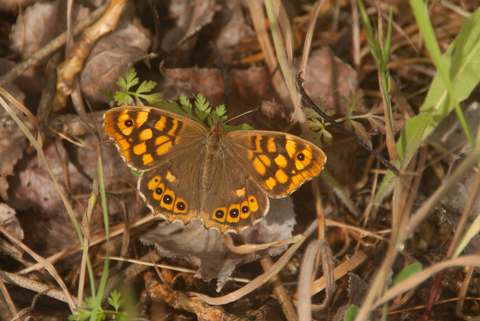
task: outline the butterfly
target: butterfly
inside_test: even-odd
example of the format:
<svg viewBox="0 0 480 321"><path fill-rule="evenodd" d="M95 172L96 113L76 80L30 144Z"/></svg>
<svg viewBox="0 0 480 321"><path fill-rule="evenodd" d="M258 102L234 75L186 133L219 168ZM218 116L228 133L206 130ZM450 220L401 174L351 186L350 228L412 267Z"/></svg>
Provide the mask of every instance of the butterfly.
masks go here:
<svg viewBox="0 0 480 321"><path fill-rule="evenodd" d="M224 133L222 124L220 120L209 129L197 122L186 117L154 107L129 106L113 108L105 112L103 124L106 134L112 138L123 159L130 168L141 173L137 186L138 191L149 209L169 222L180 221L186 224L196 218L201 219L207 229L216 229L222 233L232 232L237 233L258 222L269 212L269 198L281 198L289 195L299 188L302 184L318 175L322 170L326 161L326 156L322 150L315 145L296 136L281 132L253 130L241 130Z"/></svg>

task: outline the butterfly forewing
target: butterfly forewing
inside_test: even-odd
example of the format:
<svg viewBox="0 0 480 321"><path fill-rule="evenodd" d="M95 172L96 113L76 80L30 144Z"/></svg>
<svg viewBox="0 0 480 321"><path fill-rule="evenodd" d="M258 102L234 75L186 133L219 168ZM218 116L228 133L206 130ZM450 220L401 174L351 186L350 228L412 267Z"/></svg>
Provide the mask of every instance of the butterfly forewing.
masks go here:
<svg viewBox="0 0 480 321"><path fill-rule="evenodd" d="M159 165L187 149L190 145L194 145L207 131L203 126L189 119L167 111L152 107L119 107L107 111L104 116L104 129L108 136L112 137L124 160L130 167L138 171L144 171Z"/></svg>
<svg viewBox="0 0 480 321"><path fill-rule="evenodd" d="M326 156L320 148L313 144L301 138L286 133L263 131L235 131L227 134L226 142L230 144L228 150L242 165L252 176L256 182L260 184L270 196L275 198L287 196L299 188L305 182L311 179L319 174L323 168L326 161Z"/></svg>

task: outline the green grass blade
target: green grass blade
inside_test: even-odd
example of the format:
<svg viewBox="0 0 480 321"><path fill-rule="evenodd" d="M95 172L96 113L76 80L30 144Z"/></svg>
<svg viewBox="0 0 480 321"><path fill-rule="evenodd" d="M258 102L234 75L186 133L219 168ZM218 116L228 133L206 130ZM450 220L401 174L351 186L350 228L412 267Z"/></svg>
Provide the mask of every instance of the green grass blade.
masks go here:
<svg viewBox="0 0 480 321"><path fill-rule="evenodd" d="M409 120L402 131L400 138L397 144L397 153L398 159L397 166L400 170L406 167L424 139L424 134L431 122L432 117L428 114L422 114ZM380 204L382 200L388 192L393 181L394 176L392 172L389 170L375 196L374 204Z"/></svg>
<svg viewBox="0 0 480 321"><path fill-rule="evenodd" d="M351 305L348 309L346 313L345 314L344 321L354 321L359 309L357 306L353 305Z"/></svg>
<svg viewBox="0 0 480 321"><path fill-rule="evenodd" d="M425 43L434 62L438 71L425 102L421 109L421 112L429 112L432 116L434 121L424 135L427 137L444 117L454 108L461 123L466 135L473 147L475 142L472 134L467 124L463 113L458 103L467 97L480 80L480 66L479 62L480 44L479 40L480 28L479 11L475 12L463 25L457 37L443 57L441 56L440 49L436 40L434 31L429 18L426 5L423 0L410 0L419 27L424 37Z"/></svg>
<svg viewBox="0 0 480 321"><path fill-rule="evenodd" d="M455 40L447 51L441 58L446 67L450 72L451 85L458 99L462 101L468 97L480 81L480 10L478 10L466 20ZM426 139L441 121L454 109L455 103L451 95L448 95L448 88L439 72L435 77L433 81L424 103L420 109L421 115L414 118L408 121L405 128L402 133L402 137L397 148L399 159L398 167L403 168L407 165L413 155L413 153L419 146L422 141ZM393 178L393 174L389 171L385 177L375 197L374 204L379 204L390 188ZM417 130L423 133L422 139L418 140L418 135ZM414 141L409 141L413 134L417 134ZM431 116L431 121L426 118ZM428 120L430 124L425 124Z"/></svg>

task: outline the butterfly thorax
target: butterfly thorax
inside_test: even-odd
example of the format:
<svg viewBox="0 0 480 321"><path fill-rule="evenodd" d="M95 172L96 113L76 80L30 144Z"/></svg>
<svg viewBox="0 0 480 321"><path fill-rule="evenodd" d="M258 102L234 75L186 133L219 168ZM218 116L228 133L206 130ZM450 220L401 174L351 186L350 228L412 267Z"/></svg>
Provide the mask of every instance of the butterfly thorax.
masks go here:
<svg viewBox="0 0 480 321"><path fill-rule="evenodd" d="M207 150L207 155L209 155L209 157L215 157L215 156L218 152L224 135L223 132L223 127L220 123L216 123L207 134L207 140L206 144Z"/></svg>
<svg viewBox="0 0 480 321"><path fill-rule="evenodd" d="M222 124L216 123L206 135L205 150L206 148L205 157L203 163L203 167L201 181L201 186L204 191L214 193L219 191L212 191L211 188L219 177L219 169L217 165L219 164L218 159L222 157L223 155L221 148L222 141L224 137Z"/></svg>

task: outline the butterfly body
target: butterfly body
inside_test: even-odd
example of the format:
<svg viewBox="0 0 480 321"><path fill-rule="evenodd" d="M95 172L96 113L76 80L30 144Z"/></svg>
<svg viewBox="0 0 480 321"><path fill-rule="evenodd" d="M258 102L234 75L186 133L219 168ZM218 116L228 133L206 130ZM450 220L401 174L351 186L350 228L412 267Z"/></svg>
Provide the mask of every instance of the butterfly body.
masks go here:
<svg viewBox="0 0 480 321"><path fill-rule="evenodd" d="M326 160L325 154L315 145L298 137L284 133L265 131L235 131L224 134L222 125L219 121L208 130L200 124L185 117L153 107L117 107L106 112L104 118L104 129L114 142L127 165L137 171L142 172L137 185L139 193L152 212L161 216L169 222L180 221L185 224L196 218L202 219L207 229L214 228L223 233L230 232L238 232L254 224L264 217L269 208L269 197L276 198L287 196L297 189L300 185L318 175L322 169Z"/></svg>

